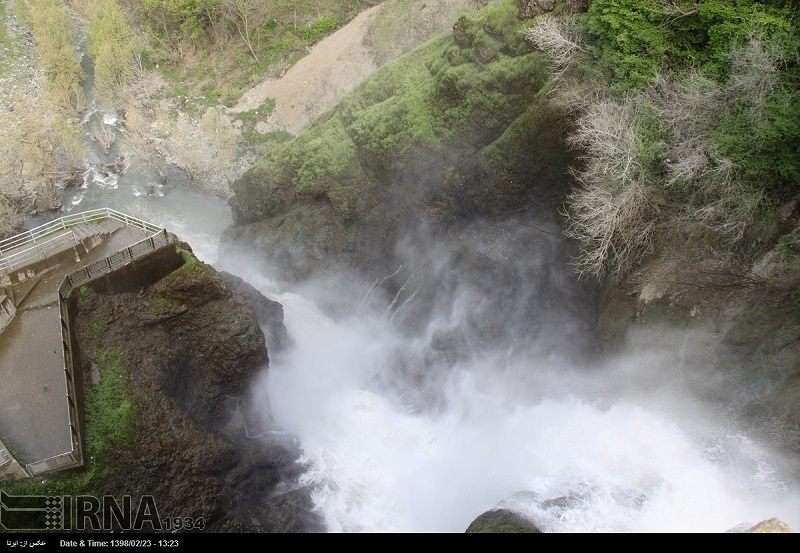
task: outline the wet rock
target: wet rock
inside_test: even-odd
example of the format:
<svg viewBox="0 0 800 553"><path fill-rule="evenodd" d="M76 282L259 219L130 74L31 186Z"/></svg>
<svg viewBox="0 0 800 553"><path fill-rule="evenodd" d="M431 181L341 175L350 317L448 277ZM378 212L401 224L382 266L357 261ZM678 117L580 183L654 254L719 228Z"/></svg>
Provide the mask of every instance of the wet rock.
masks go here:
<svg viewBox="0 0 800 553"><path fill-rule="evenodd" d="M534 523L528 520L517 513L507 509L495 509L486 512L478 516L467 528L466 533L544 533Z"/></svg>
<svg viewBox="0 0 800 553"><path fill-rule="evenodd" d="M283 305L266 297L251 285L238 276L222 271L222 276L235 295L242 299L253 308L257 319L266 335L266 341L269 351L277 353L287 348L291 343L284 321Z"/></svg>
<svg viewBox="0 0 800 553"><path fill-rule="evenodd" d="M112 495L153 495L163 517L203 517L206 531L279 532L316 531L323 527L314 514L308 491L291 484L299 476L298 451L289 440L279 441L249 437L248 425L263 424L258 420L228 424L253 410L248 405L248 389L255 376L267 368L268 354L259 318L275 330L282 326L282 308L269 300L255 302L255 311L247 300L258 300L257 293L234 275L222 275L210 266L191 258L181 268L164 275L151 275L153 281L136 290L110 292L113 286L77 296L75 324L85 373L90 386L91 361L97 348L118 350L137 396L141 421L132 450L118 450L105 490Z"/></svg>

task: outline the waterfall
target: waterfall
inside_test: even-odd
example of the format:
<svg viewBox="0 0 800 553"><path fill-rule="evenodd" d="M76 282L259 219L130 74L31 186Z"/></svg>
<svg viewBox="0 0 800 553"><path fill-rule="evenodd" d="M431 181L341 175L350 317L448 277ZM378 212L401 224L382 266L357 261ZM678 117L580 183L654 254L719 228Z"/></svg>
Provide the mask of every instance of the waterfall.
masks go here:
<svg viewBox="0 0 800 553"><path fill-rule="evenodd" d="M271 406L275 424L300 438L305 472L299 484L312 487L314 501L331 532L463 532L479 514L498 507L514 511L548 532L724 532L776 516L796 528L800 522L800 489L796 477L784 471L779 456L697 399L687 395L681 383L671 381L669 354L657 351L631 351L597 366L579 366L561 351L538 357L498 349L475 353L450 365L426 365L435 378L420 380L418 373L392 370L399 357L406 367L424 363L430 344L424 331L411 336L398 331L384 310L364 308L364 302L353 301L354 310L336 317L323 313L309 297L281 289L257 274L248 279L284 307L287 327L296 344L290 351L271 356L271 367L254 383L254 401ZM423 398L413 391L419 387L436 387ZM432 393L440 397L430 408L423 404ZM430 326L446 324L432 319Z"/></svg>
<svg viewBox="0 0 800 553"><path fill-rule="evenodd" d="M449 290L447 298L423 294L411 285L423 277L404 263L360 289L358 295L338 301L354 307L333 313L319 309L312 294L278 286L242 265L218 267L241 275L284 306L287 327L295 345L286 352L270 353L271 366L253 382L252 394L256 404L271 405L270 424L299 438L305 470L297 485L310 486L316 506L331 532L463 532L479 514L497 507L513 510L548 532L720 532L775 516L800 529L800 484L768 447L691 395L672 376L671 357L660 350L633 350L595 365L584 365L567 347L575 335L560 304L552 299L564 275L556 275L545 289L522 293L495 305L473 290ZM80 187L65 190L64 212L107 206L158 223L188 242L201 260L217 265L219 237L232 218L224 199L198 193L185 183L167 185L123 149L121 114L94 108L85 117L90 154ZM531 250L525 258L504 254L508 262L495 259L501 269L532 281L551 268L552 258ZM485 337L472 316L477 306L484 310L502 307L500 339ZM399 320L433 307L438 309L413 332L402 329ZM394 278L399 283L382 304L378 288ZM315 297L338 294L338 289L319 288ZM441 347L442 336L454 339L455 345ZM474 251L485 247L477 237Z"/></svg>

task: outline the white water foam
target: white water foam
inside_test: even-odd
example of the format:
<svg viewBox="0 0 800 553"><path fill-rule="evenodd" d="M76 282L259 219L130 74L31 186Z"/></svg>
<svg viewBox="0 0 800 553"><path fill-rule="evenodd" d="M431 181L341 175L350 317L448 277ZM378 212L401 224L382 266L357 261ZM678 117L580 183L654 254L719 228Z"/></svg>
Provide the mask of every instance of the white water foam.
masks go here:
<svg viewBox="0 0 800 553"><path fill-rule="evenodd" d="M391 391L374 385L373 377L383 369L393 349L413 347L378 319L365 316L336 322L319 312L311 301L290 293L273 297L284 305L287 326L297 345L290 353L275 357L258 390L269 397L277 424L301 437L306 469L302 483L313 486L313 498L331 532L463 532L476 516L500 505L516 511L549 532L721 532L776 516L794 527L800 527L800 504L797 483L780 476L776 463L747 436L714 419L689 400L655 392L645 395L613 390L614 371L602 371L602 384L553 360L499 372L496 358L488 356L452 370L445 382L446 409L420 413ZM650 358L620 360L646 372ZM529 382L518 381L527 371Z"/></svg>

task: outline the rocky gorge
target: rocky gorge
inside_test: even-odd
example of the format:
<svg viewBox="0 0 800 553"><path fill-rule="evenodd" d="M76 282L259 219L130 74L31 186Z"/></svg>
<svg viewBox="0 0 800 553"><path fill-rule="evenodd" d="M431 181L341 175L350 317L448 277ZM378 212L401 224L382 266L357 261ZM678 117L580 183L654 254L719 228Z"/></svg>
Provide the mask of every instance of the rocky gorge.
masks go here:
<svg viewBox="0 0 800 553"><path fill-rule="evenodd" d="M773 225L755 238L762 252L738 269L678 268L663 281L647 281L648 265L625 277L609 278L598 284L578 278L571 268L576 245L563 237L562 206L575 185L570 168L580 163L580 153L565 139L574 121L548 83L546 60L517 34L520 13L514 3L500 3L474 17L462 16L448 35L439 37L372 75L295 140L276 148L234 183L233 224L223 235L223 255L235 260L237 247L271 263L265 269L276 279L291 282L321 282L328 293L314 298L331 313L349 312L347 305L359 299L380 305L407 334L420 337L428 348L422 357L399 354L387 372L413 376L407 393L416 409L426 411L442 404L430 383L445 378L431 367L455 367L478 351L502 349L506 358L538 359L559 354L578 364L611 363L630 352L657 352L658 359L646 362L639 375L629 373L627 386L666 387L674 384L717 409L731 423L749 428L782 451L783 470L798 474L800 412L797 399L800 352L800 321L794 264L773 264L784 251L776 239L798 227L797 199L787 199ZM446 325L430 335L430 321L451 317L459 309L467 310L464 324ZM330 274L348 275L344 286Z"/></svg>
<svg viewBox="0 0 800 553"><path fill-rule="evenodd" d="M545 398L545 376L536 375L540 363L557 365L562 388L591 397L618 397L633 389L646 391L644 402L657 403L658 391L679 389L710 407L735 428L745 428L768 447L779 449L780 470L797 477L800 448L800 312L793 265L794 245L779 239L797 231L799 215L797 199L784 201L771 229L760 229L747 265L736 271L687 270L649 281L647 263L630 275L599 280L580 279L572 266L578 245L565 237L564 202L576 185L573 169L581 164L581 152L568 139L575 115L553 91L547 58L519 33L527 18L556 6L550 2L499 2L482 11L460 17L450 31L373 74L296 138L277 146L234 182L230 204L234 219L220 243L220 266L243 275L259 274L308 294L327 316L369 320L376 314L407 340L391 350L364 386L371 390L393 389L408 412L425 415L447 411L453 380L477 359L485 363L475 373L487 389L506 379L516 388L510 397ZM128 289L90 289L79 299L77 320L87 382L92 382L98 350L118 351L137 397L141 418L132 447L115 451L105 491L114 494L151 494L181 517L204 517L207 531L319 531L327 529L304 482L299 439L252 412L252 381L290 343L280 307L242 280L197 261L186 244L182 268ZM522 498L558 515L589 499L590 485L571 493L542 497L523 487L509 491L509 501ZM647 496L632 492L618 500L636 510L647 504ZM537 527L514 512L510 524L526 532ZM621 378L606 377L605 366L626 365ZM560 10L585 10L588 3L575 2ZM709 451L719 445L709 436Z"/></svg>
<svg viewBox="0 0 800 553"><path fill-rule="evenodd" d="M607 280L599 286L576 277L570 267L575 245L563 238L560 211L574 183L569 172L579 154L564 140L572 122L547 85L546 60L517 34L519 12L513 3L501 3L474 18L461 16L452 33L438 38L372 75L295 140L273 150L235 182L231 203L235 222L223 235L223 253L233 258L238 247L272 263L267 269L277 279L301 282L336 272L355 273L366 283L377 283L392 305L393 319L414 332L440 308L454 304L461 283L474 293L470 331L487 343L497 338L519 345L533 338L509 335L508 328L543 329L542 312L560 311L564 320L548 321L553 335L570 344L574 354L614 355L632 342L672 352L688 387L708 387L699 392L724 402L740 416L780 430L774 438L795 455L798 447L797 379L799 354L797 296L790 280L772 283L766 275L780 245L765 248L759 263L738 273L674 274L674 286L642 286L641 275ZM771 235L773 239L798 224L797 199L786 203ZM560 349L554 341L543 349Z"/></svg>

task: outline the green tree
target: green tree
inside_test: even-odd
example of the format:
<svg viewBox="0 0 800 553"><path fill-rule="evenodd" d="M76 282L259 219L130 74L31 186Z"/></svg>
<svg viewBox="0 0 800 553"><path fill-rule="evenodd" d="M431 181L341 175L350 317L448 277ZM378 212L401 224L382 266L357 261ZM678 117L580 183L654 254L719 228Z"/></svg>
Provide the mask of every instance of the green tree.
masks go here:
<svg viewBox="0 0 800 553"><path fill-rule="evenodd" d="M135 61L143 47L138 38L128 24L126 19L115 0L76 0L76 5L87 20L89 39L87 52L94 63L95 75L94 90L100 102L109 108L124 104L123 97L128 86L132 83L135 76Z"/></svg>

